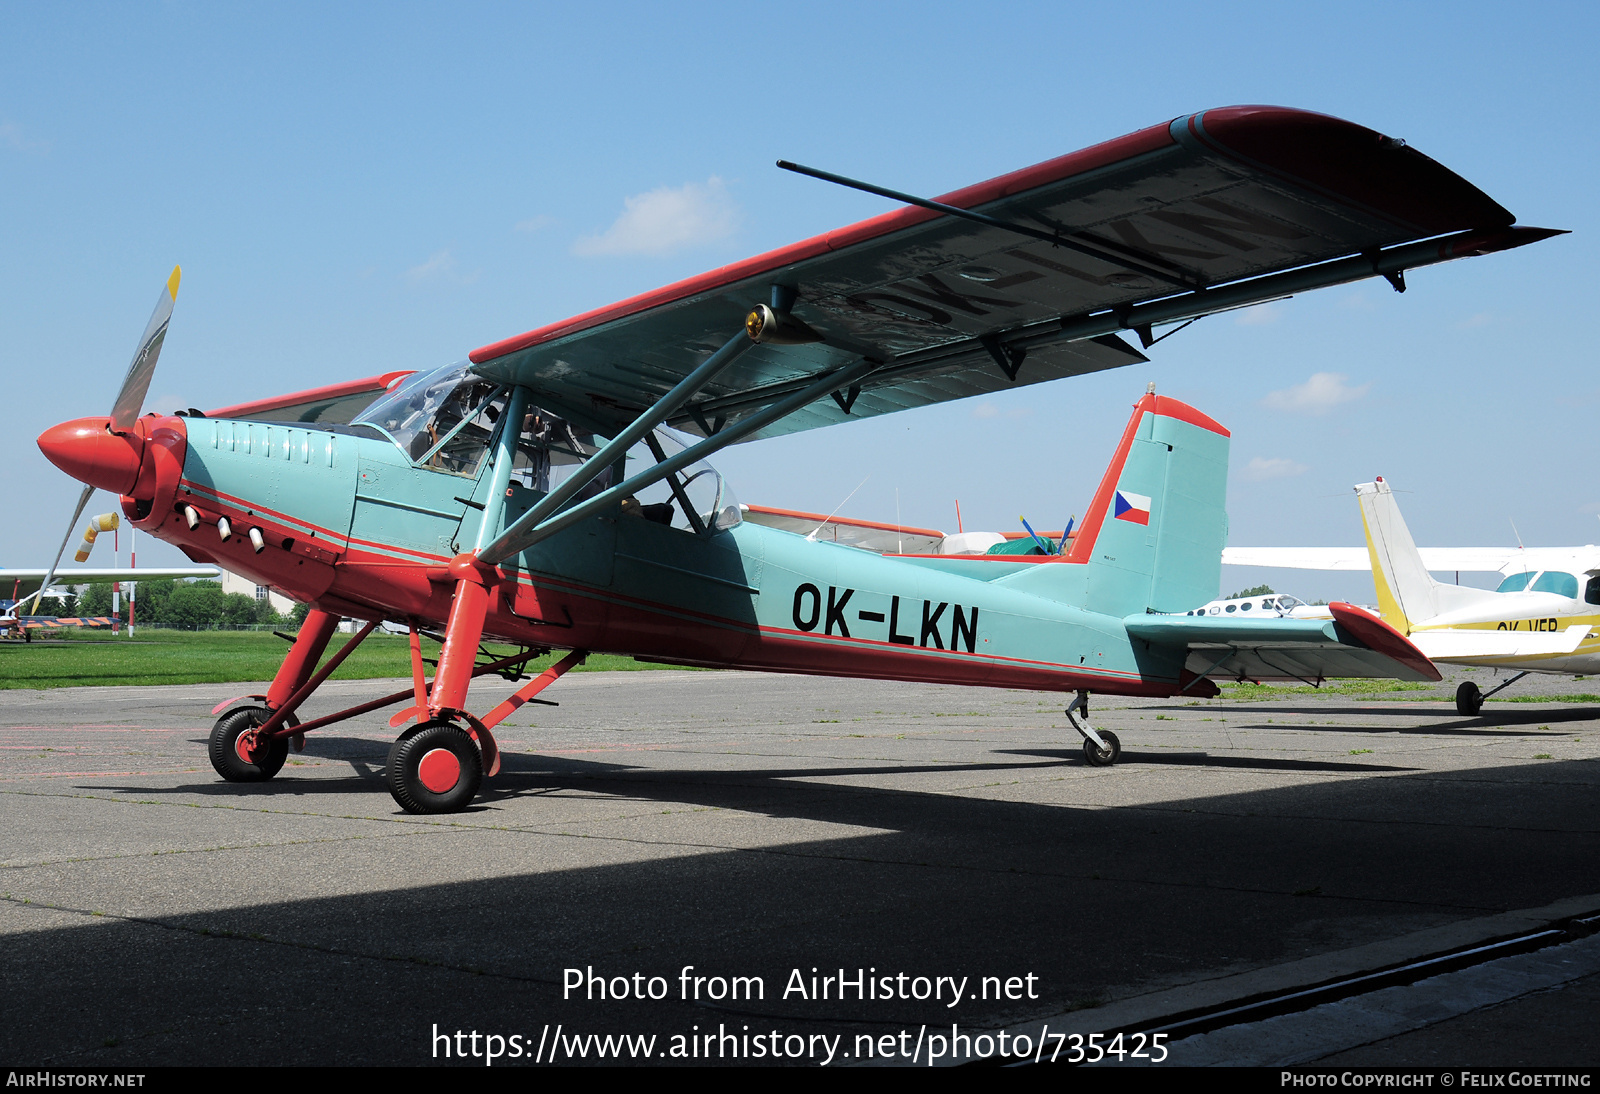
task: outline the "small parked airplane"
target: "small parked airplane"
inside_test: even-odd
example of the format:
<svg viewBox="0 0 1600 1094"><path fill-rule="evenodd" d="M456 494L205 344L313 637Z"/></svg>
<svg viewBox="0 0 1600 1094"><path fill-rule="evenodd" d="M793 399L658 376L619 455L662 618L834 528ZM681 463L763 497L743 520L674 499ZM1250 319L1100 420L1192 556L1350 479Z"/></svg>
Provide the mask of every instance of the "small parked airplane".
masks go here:
<svg viewBox="0 0 1600 1094"><path fill-rule="evenodd" d="M218 578L222 571L212 566L195 567L114 568L41 569L0 568L0 593L4 593L9 585L9 596L0 596L0 637L16 637L31 641L34 631L80 626L97 627L115 627L121 621L115 617L63 617L35 614L40 601L51 589L107 582L119 583L168 578ZM85 529L83 541L75 555L75 562L86 562L99 534L119 528L120 516L113 512L94 517Z"/></svg>
<svg viewBox="0 0 1600 1094"><path fill-rule="evenodd" d="M417 720L392 746L385 780L402 809L426 813L464 810L500 763L491 728L595 649L690 665L1078 692L1068 711L1091 764L1114 763L1120 743L1086 721L1089 691L1155 696L1215 694L1209 678L1438 677L1436 669L1396 631L1357 607L1331 605L1332 621L1181 616L1217 593L1224 530L1228 430L1186 404L1149 393L1138 401L1112 461L1066 554L941 556L863 550L751 521L705 458L727 445L1147 360L1116 333L1132 330L1149 349L1154 327L1376 275L1403 291L1405 270L1546 239L1461 178L1397 140L1334 118L1275 107L1234 107L1181 118L930 201L804 169L912 206L472 351L460 364L229 408L225 415L139 416L179 284L174 270L110 413L61 423L38 439L48 459L83 483L116 492L135 527L314 606L267 694L224 703L208 744L213 767L231 782L271 779L308 730L397 702L410 702L390 723ZM413 686L383 699L300 724L295 711L382 620L405 623L411 635ZM486 672L512 672L554 646L574 651L481 718L468 710L469 680ZM341 614L369 622L318 668ZM427 681L420 638L443 628L435 679ZM520 645L520 653L479 662L485 636ZM329 406L371 403L346 423Z"/></svg>
<svg viewBox="0 0 1600 1094"><path fill-rule="evenodd" d="M1456 693L1457 710L1466 716L1479 713L1485 699L1531 673L1586 674L1600 672L1600 548L1417 548L1397 505L1390 484L1381 477L1355 487L1367 540L1367 548L1241 548L1224 551L1225 563L1315 569L1371 569L1381 617L1436 662L1514 670L1516 674L1486 693L1473 681L1462 682ZM1429 571L1498 571L1503 577L1494 591L1437 581Z"/></svg>

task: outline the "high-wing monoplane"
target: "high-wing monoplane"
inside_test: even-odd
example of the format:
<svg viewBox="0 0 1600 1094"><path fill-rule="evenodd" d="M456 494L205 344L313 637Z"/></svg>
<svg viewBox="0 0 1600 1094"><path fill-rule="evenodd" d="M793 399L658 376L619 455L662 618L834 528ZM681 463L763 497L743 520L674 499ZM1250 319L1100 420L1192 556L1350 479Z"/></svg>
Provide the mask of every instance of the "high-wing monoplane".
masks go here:
<svg viewBox="0 0 1600 1094"><path fill-rule="evenodd" d="M1382 477L1355 487L1368 546L1358 555L1346 548L1243 548L1239 557L1251 564L1323 569L1371 569L1381 617L1437 662L1510 670L1515 674L1485 693L1474 680L1460 683L1455 699L1460 714L1477 715L1485 699L1533 672L1586 675L1600 670L1600 548L1417 548L1388 483ZM1494 591L1439 581L1429 571L1498 571L1502 577Z"/></svg>
<svg viewBox="0 0 1600 1094"><path fill-rule="evenodd" d="M1311 679L1348 674L1437 679L1437 671L1400 634L1360 609L1334 604L1330 621L1183 616L1218 592L1228 432L1196 409L1152 393L1141 398L1067 552L1052 555L923 557L850 547L749 520L707 458L727 445L1138 362L1156 326L1376 275L1404 291L1407 270L1544 239L1474 187L1400 141L1334 118L1279 108L1237 107L1188 116L931 200L852 182L905 201L908 207L473 351L459 365L367 382L345 402L373 400L345 425L334 420L329 389L205 415L138 415L177 286L170 282L111 414L63 423L39 438L47 457L78 480L117 493L134 526L314 606L268 692L219 709L209 757L226 780L271 779L309 730L389 704L406 704L391 724L414 720L391 749L385 778L399 805L415 813L462 810L500 765L492 728L594 650L684 664L1077 692L1069 711L1090 763L1113 763L1120 744L1087 722L1088 694L1212 695L1210 677ZM410 628L413 685L393 696L301 723L295 714L355 645L386 619ZM467 687L476 674L513 671L552 647L572 651L490 712L471 713ZM318 667L341 615L368 623ZM430 628L444 631L435 676L427 680L421 642ZM486 636L519 645L518 654L480 660Z"/></svg>

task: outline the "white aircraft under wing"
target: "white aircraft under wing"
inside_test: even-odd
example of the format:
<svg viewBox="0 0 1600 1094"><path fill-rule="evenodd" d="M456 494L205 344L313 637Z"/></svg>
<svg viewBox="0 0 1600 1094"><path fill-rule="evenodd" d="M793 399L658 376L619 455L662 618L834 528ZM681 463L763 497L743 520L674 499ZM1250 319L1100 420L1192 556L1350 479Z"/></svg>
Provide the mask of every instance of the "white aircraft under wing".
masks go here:
<svg viewBox="0 0 1600 1094"><path fill-rule="evenodd" d="M1493 572L1506 573L1560 567L1582 552L1589 552L1588 556L1600 561L1600 548L1442 547L1417 548L1425 569L1431 572ZM1371 561L1367 547L1231 547L1223 549L1223 565L1337 571L1371 571Z"/></svg>
<svg viewBox="0 0 1600 1094"><path fill-rule="evenodd" d="M50 582L52 588L107 582L127 582L169 578L178 579L218 579L221 573L218 568L209 566L166 568L153 567L127 568L82 568L56 571ZM45 568L0 568L0 599L17 600L31 596L52 571Z"/></svg>

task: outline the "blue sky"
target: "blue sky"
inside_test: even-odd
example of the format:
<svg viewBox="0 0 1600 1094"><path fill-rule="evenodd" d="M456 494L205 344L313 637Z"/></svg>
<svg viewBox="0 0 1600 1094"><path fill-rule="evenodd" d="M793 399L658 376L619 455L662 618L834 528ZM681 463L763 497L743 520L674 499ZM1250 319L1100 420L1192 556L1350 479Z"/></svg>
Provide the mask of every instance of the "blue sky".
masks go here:
<svg viewBox="0 0 1600 1094"><path fill-rule="evenodd" d="M1423 544L1502 544L1557 545L1599 542L1600 380L1594 367L1597 23L1594 7L1578 4L1109 5L1038 4L263 5L174 3L0 4L0 355L9 406L0 563L42 566L58 544L77 488L44 460L32 440L49 423L107 410L167 270L182 262L184 284L149 406L213 406L385 371L441 365L482 344L885 210L888 202L775 170L780 156L915 192L934 194L1206 107L1263 101L1332 113L1402 138L1474 182L1528 223L1574 232L1515 252L1416 271L1403 297L1372 281L1204 321L1156 347L1151 365L737 447L717 460L743 501L831 511L864 480L843 513L952 528L957 498L968 527L1052 526L1085 507L1131 404L1150 379L1233 429L1232 543L1243 545L1355 545L1361 533L1350 485L1384 474ZM1364 577L1275 574L1286 591L1371 599ZM175 551L143 542L140 562L179 562Z"/></svg>

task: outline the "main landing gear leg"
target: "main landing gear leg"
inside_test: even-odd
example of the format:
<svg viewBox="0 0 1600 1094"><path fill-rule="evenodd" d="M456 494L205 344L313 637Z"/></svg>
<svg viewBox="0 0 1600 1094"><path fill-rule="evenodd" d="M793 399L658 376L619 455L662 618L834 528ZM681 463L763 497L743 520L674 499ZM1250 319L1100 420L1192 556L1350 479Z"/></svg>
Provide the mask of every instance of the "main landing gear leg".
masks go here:
<svg viewBox="0 0 1600 1094"><path fill-rule="evenodd" d="M303 734L282 732L299 727L293 711L316 685L309 686L313 672L339 622L339 617L319 610L310 611L267 693L263 706L235 706L223 713L212 729L207 750L214 768L224 779L233 782L266 781L275 776L283 765L292 739L296 752L303 748Z"/></svg>
<svg viewBox="0 0 1600 1094"><path fill-rule="evenodd" d="M405 811L418 815L464 811L474 799L485 775L495 775L500 765L497 745L488 726L470 715L465 708L490 600L490 588L496 579L494 568L481 564L472 555L460 555L449 566L456 586L435 678L427 693L426 710L418 709L419 724L403 733L391 748L385 770L385 780L394 799ZM420 700L422 685L413 632L414 684Z"/></svg>
<svg viewBox="0 0 1600 1094"><path fill-rule="evenodd" d="M1087 690L1079 690L1076 697L1065 711L1068 720L1084 739L1083 749L1086 760L1091 766L1111 766L1120 755L1120 742L1113 732L1106 730L1097 731L1088 722L1088 712L1089 694Z"/></svg>

